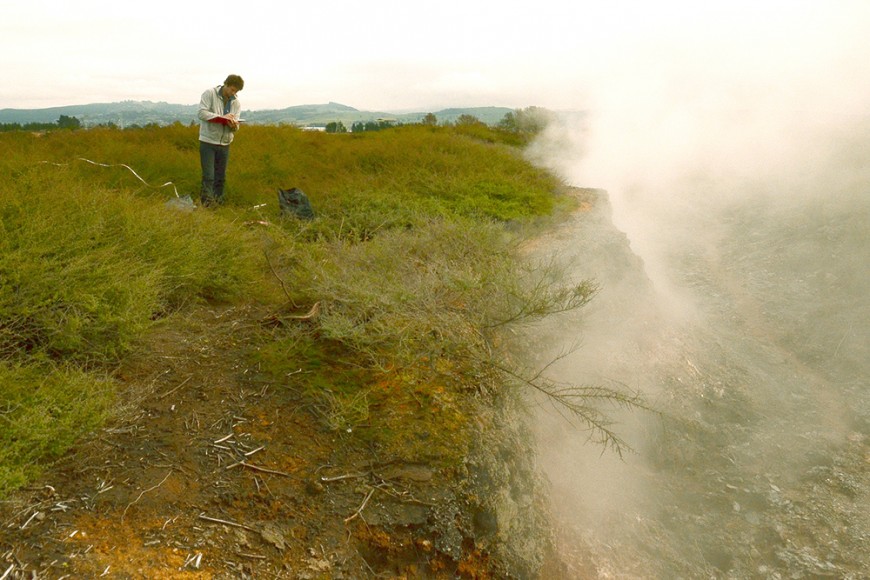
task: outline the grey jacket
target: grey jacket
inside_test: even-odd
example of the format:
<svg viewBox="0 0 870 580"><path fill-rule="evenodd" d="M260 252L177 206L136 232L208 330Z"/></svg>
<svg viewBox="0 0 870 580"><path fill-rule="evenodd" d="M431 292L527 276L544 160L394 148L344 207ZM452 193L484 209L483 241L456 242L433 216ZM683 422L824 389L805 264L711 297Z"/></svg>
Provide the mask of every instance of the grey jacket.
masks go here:
<svg viewBox="0 0 870 580"><path fill-rule="evenodd" d="M198 115L200 122L199 140L208 143L220 145L228 145L232 142L235 130L224 124L208 121L224 114L225 102L220 92L221 86L206 90L203 94L200 101ZM240 118L241 106L239 100L234 97L230 101L230 112Z"/></svg>

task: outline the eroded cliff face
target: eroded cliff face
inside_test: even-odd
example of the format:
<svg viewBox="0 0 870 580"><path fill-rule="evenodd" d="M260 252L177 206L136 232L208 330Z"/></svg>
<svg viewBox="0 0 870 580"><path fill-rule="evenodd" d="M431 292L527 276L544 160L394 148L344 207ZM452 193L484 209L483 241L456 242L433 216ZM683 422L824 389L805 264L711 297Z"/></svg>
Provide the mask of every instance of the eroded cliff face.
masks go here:
<svg viewBox="0 0 870 580"><path fill-rule="evenodd" d="M540 346L553 345L541 360L575 343L581 347L548 370L562 381L630 386L644 393L659 413L613 411L614 426L635 450L621 459L588 446L585 434L543 406L533 425L539 443L538 458L561 508L554 515L559 551L570 577L706 577L751 578L861 577L868 564L865 545L870 534L867 506L870 499L870 437L866 382L867 340L855 334L856 322L870 314L870 304L856 283L856 263L867 264L866 221L870 207L858 193L833 202L816 195L808 199L752 199L715 211L687 210L685 224L676 219L657 221L654 214L637 227L647 229L641 246L614 227L605 193L589 197L588 212L550 234L534 250L556 252L578 278L595 277L602 290L580 315L558 317L534 334Z"/></svg>
<svg viewBox="0 0 870 580"><path fill-rule="evenodd" d="M552 525L547 484L538 468L533 436L528 426L528 410L518 393L507 393L499 397L495 405L482 415L480 436L466 463L466 476L463 483L467 507L466 513L471 516L472 532L476 545L491 556L493 570L499 578L537 578L546 565L553 566L552 553Z"/></svg>
<svg viewBox="0 0 870 580"><path fill-rule="evenodd" d="M577 443L578 436L586 452L599 456L606 452L618 460L618 455L587 439L589 427L549 397L528 388L515 386L497 397L495 401L480 412L479 435L466 463L467 473L464 482L466 513L472 515L469 537L490 556L490 564L497 577L560 579L594 577L597 573L588 551L564 534L570 525L565 509L573 510L572 496L563 492L573 484L540 459L553 460L553 449L568 453ZM567 284L590 280L615 292L608 292L606 308L628 312L640 293L652 293L652 285L641 260L632 250L627 236L613 225L607 193L596 189L569 188L566 193L577 199L579 209L551 229L525 245L528 260L557 261ZM570 318L556 316L514 336L523 364L541 370L566 354L560 340L573 322L601 309L598 296L589 305L570 314ZM614 349L612 341L605 340L593 350L584 343L578 351L601 363L601 375L572 377L573 385L585 386L606 375L605 368L620 364L631 354ZM639 321L625 317L610 320L612 333L635 326ZM656 313L652 312L643 325L654 324ZM541 410L547 409L548 421L541 423ZM614 409L614 421L621 413ZM579 338L580 331L569 330ZM572 249L565 250L566 240Z"/></svg>

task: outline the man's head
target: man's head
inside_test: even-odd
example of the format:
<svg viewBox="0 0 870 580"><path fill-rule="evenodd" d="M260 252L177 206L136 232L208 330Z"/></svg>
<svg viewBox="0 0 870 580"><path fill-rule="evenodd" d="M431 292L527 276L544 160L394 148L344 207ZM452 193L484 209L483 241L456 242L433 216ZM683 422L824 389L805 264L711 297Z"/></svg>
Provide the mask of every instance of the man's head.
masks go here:
<svg viewBox="0 0 870 580"><path fill-rule="evenodd" d="M226 79L224 82L224 86L230 86L235 88L237 92L242 90L244 86L244 81L239 75L231 74Z"/></svg>

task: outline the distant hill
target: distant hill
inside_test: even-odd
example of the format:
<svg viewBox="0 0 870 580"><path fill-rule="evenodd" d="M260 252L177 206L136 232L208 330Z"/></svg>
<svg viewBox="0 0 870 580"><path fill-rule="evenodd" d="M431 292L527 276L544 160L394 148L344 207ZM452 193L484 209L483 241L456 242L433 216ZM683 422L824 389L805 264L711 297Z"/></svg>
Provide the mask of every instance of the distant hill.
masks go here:
<svg viewBox="0 0 870 580"><path fill-rule="evenodd" d="M185 105L145 101L121 101L123 102L64 106L40 109L0 109L0 123L52 123L57 121L61 115L77 118L84 127L112 123L121 127L152 124L164 125L179 122L186 125L197 122L197 105ZM247 122L255 124L289 124L303 126L323 126L328 123L340 121L349 128L353 123L390 119L403 123L415 123L421 121L426 114L433 113L439 123L454 122L460 115L472 115L486 124L495 125L512 109L503 107L450 108L438 111L427 111L407 113L393 113L382 111L363 111L338 103L331 102L326 104L297 105L282 109L266 110L243 110L243 116Z"/></svg>
<svg viewBox="0 0 870 580"><path fill-rule="evenodd" d="M78 118L84 126L113 123L119 126L144 125L151 123L170 124L179 121L186 124L196 119L197 105L181 105L162 102L138 101L121 101L123 102L64 106L40 109L0 109L0 123L55 123L61 115Z"/></svg>

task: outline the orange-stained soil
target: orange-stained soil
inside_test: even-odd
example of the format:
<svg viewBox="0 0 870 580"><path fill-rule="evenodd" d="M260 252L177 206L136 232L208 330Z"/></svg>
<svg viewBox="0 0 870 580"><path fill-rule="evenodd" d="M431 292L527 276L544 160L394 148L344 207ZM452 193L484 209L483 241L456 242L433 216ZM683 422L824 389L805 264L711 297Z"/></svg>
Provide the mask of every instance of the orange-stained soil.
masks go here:
<svg viewBox="0 0 870 580"><path fill-rule="evenodd" d="M393 461L379 456L354 435L329 430L294 393L292 376L284 386L263 380L244 354L264 313L250 307L198 309L183 322L155 333L145 349L116 373L123 385L122 407L113 423L89 437L44 473L41 479L0 504L0 574L8 578L456 578L489 578L489 559L469 544L458 559L437 550L437 531L426 524L426 509L443 499L451 477L432 466Z"/></svg>

